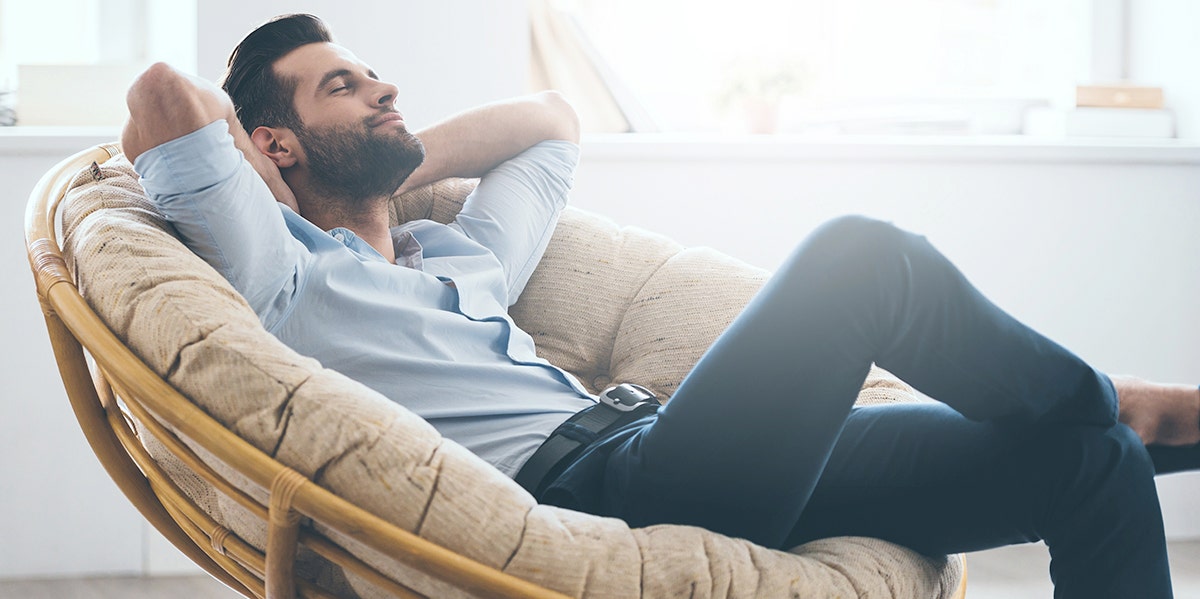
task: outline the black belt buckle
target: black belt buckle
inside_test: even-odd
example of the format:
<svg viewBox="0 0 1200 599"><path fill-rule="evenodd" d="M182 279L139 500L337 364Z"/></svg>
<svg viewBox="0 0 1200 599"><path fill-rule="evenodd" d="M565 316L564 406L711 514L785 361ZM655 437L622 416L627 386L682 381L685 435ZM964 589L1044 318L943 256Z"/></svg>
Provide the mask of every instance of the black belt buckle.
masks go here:
<svg viewBox="0 0 1200 599"><path fill-rule="evenodd" d="M659 405L659 401L649 389L632 383L622 383L603 390L598 397L600 403L622 412L630 412L647 405Z"/></svg>

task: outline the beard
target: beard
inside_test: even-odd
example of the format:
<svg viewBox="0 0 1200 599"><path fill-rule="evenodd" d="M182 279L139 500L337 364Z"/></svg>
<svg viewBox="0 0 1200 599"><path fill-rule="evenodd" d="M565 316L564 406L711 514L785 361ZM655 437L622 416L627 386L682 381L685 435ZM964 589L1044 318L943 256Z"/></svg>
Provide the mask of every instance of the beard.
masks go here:
<svg viewBox="0 0 1200 599"><path fill-rule="evenodd" d="M405 128L392 132L380 133L369 126L367 118L362 125L343 125L315 128L298 125L292 129L307 155L310 180L326 197L342 198L349 204L357 205L377 198L390 196L422 163L425 157L425 149L420 140Z"/></svg>

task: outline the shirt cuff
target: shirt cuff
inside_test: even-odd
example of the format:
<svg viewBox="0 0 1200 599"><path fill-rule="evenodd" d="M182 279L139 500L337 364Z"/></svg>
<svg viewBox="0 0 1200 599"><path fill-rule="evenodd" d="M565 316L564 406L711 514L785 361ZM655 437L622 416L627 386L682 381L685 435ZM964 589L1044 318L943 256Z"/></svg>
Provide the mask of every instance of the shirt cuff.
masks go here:
<svg viewBox="0 0 1200 599"><path fill-rule="evenodd" d="M226 120L220 119L197 130L154 147L140 154L135 160L134 169L140 176L141 184L151 196L187 193L211 186L230 177L238 167L243 157L234 145Z"/></svg>

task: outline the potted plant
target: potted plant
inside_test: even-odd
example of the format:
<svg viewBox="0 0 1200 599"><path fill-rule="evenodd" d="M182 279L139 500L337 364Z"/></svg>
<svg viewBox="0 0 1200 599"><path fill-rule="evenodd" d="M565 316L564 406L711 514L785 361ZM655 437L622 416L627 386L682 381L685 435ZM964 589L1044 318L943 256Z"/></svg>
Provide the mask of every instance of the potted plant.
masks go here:
<svg viewBox="0 0 1200 599"><path fill-rule="evenodd" d="M723 111L740 113L747 132L754 134L768 134L777 132L780 101L787 96L800 95L805 91L807 82L807 71L802 61L792 58L743 57L732 61L726 66L723 89L719 97L719 102Z"/></svg>

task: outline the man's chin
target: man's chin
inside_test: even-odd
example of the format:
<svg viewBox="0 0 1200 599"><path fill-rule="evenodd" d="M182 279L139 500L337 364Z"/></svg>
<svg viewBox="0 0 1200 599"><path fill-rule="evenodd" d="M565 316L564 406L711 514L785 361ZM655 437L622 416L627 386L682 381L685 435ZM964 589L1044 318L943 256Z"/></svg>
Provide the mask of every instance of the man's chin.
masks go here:
<svg viewBox="0 0 1200 599"><path fill-rule="evenodd" d="M369 129L334 128L296 131L301 145L306 148L312 180L332 197L343 198L351 204L391 196L425 160L425 147L417 137L402 127L395 127L395 132Z"/></svg>
<svg viewBox="0 0 1200 599"><path fill-rule="evenodd" d="M407 180L412 173L423 164L427 156L425 147L422 141L416 136L412 134L408 134L410 142L409 149L412 153L412 158L411 169L407 175L405 175L404 180Z"/></svg>
<svg viewBox="0 0 1200 599"><path fill-rule="evenodd" d="M415 144L409 147L412 151L402 169L397 171L396 185L392 188L391 193L393 193L406 183L417 169L423 164L426 157L425 149L423 145L416 137L411 137Z"/></svg>

